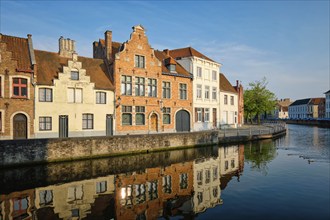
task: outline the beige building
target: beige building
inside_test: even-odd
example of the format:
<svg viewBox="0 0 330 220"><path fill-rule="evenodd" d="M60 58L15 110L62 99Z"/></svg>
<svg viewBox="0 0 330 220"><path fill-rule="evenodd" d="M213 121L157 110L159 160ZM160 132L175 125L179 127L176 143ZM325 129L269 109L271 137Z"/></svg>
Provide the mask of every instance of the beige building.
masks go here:
<svg viewBox="0 0 330 220"><path fill-rule="evenodd" d="M238 100L238 94L236 90L230 83L227 79L224 74L221 73L220 76L220 96L219 94L220 100L220 124L221 128L230 127L237 127L238 121L238 113L239 109Z"/></svg>
<svg viewBox="0 0 330 220"><path fill-rule="evenodd" d="M37 76L35 88L35 137L40 138L72 137L113 135L114 105L114 87L108 75L106 65L102 59L95 59L78 56L75 50L75 41L61 37L59 40L59 52L55 53L46 51L35 50L37 66Z"/></svg>
<svg viewBox="0 0 330 220"><path fill-rule="evenodd" d="M86 218L88 214L91 214L92 207L97 199L99 197L115 193L114 192L114 175L109 176L96 178L97 179L92 179L51 186L36 188L35 191L35 207L37 210L37 212L42 212L42 209L53 208L53 216L57 215L60 219L69 220L81 219Z"/></svg>
<svg viewBox="0 0 330 220"><path fill-rule="evenodd" d="M275 109L273 113L275 119L287 119L289 118L289 114L288 109L289 105L293 103L292 102L289 98L285 98L277 101Z"/></svg>

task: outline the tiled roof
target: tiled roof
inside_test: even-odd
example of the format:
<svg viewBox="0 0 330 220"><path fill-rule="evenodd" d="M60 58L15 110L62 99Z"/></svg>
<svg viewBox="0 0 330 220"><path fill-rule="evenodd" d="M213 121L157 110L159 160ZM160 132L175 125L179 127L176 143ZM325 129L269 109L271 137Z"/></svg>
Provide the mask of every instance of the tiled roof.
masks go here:
<svg viewBox="0 0 330 220"><path fill-rule="evenodd" d="M319 105L321 103L325 103L325 98L312 98L309 104L315 105Z"/></svg>
<svg viewBox="0 0 330 220"><path fill-rule="evenodd" d="M6 43L7 47L7 51L10 51L12 54L12 59L17 61L17 71L27 72L31 72L32 70L31 60L30 57L28 43L28 39L26 38L22 38L4 35L1 34L1 35L0 39L1 43Z"/></svg>
<svg viewBox="0 0 330 220"><path fill-rule="evenodd" d="M283 100L279 100L277 101L277 105L284 107L287 107L293 102L289 99L285 99Z"/></svg>
<svg viewBox="0 0 330 220"><path fill-rule="evenodd" d="M220 90L223 91L235 93L237 93L237 92L227 79L223 73L220 73Z"/></svg>
<svg viewBox="0 0 330 220"><path fill-rule="evenodd" d="M308 99L302 99L294 101L290 106L301 105L308 104L310 100L310 98L306 98Z"/></svg>
<svg viewBox="0 0 330 220"><path fill-rule="evenodd" d="M58 53L36 50L35 49L35 54L37 66L37 84L49 85L53 85L52 79L58 79L58 73L63 71L63 66L67 66L69 58L65 58L61 57ZM86 70L86 75L90 76L90 80L95 83L95 88L98 89L114 90L114 86L109 78L106 73L106 67L102 59L97 59L78 56L78 62L82 62L82 68Z"/></svg>
<svg viewBox="0 0 330 220"><path fill-rule="evenodd" d="M186 70L177 62L171 57L167 55L166 54L165 52L157 50L154 51L156 58L162 62L162 73L165 74L182 77L191 78L192 78L192 74L190 73ZM166 61L170 61L170 64L175 64L176 66L176 72L170 72L170 70L166 67L165 62Z"/></svg>
<svg viewBox="0 0 330 220"><path fill-rule="evenodd" d="M181 48L177 49L169 50L170 56L171 56L176 59L182 57L190 57L194 56L197 57L214 62L216 62L215 61L211 59L194 49L195 48L189 47L185 47L187 48Z"/></svg>

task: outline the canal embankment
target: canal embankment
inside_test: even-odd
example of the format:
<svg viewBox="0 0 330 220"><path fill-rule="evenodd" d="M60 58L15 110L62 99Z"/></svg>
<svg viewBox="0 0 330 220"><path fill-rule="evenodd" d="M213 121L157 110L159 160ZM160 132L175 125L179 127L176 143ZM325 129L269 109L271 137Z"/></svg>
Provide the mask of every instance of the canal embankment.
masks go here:
<svg viewBox="0 0 330 220"><path fill-rule="evenodd" d="M206 131L179 133L166 133L138 135L125 135L105 137L80 137L60 139L39 139L17 140L10 140L0 141L0 165L2 168L10 166L18 166L32 164L38 164L54 162L79 160L133 154L153 152L214 145L223 144L231 144L273 138L286 134L286 128L285 124L270 124L261 126L244 126L243 128L214 130Z"/></svg>
<svg viewBox="0 0 330 220"><path fill-rule="evenodd" d="M320 120L312 119L304 120L300 119L294 120L295 119L291 119L289 120L285 120L286 123L289 124L307 125L312 126L316 126L324 128L330 128L330 120Z"/></svg>

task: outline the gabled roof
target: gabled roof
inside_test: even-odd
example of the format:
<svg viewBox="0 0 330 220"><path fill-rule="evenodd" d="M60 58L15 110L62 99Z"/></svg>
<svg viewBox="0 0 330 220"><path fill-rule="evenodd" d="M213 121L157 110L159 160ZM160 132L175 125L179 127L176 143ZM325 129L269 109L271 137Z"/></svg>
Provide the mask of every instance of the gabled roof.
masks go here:
<svg viewBox="0 0 330 220"><path fill-rule="evenodd" d="M302 99L294 101L290 106L303 105L307 105L309 103L310 99L311 98L306 98L308 99Z"/></svg>
<svg viewBox="0 0 330 220"><path fill-rule="evenodd" d="M28 39L27 38L23 38L5 35L0 34L0 42L2 43L6 43L7 47L7 51L10 51L12 54L12 59L17 61L17 71L26 72L32 72L32 66L30 56L28 43Z"/></svg>
<svg viewBox="0 0 330 220"><path fill-rule="evenodd" d="M220 73L220 84L219 82L220 90L223 91L235 93L237 93L237 92L227 79L223 73Z"/></svg>
<svg viewBox="0 0 330 220"><path fill-rule="evenodd" d="M58 73L63 71L63 66L68 66L68 60L72 60L69 58L60 57L58 53L36 50L35 49L35 54L37 66L37 84L44 85L53 85L53 79L58 79ZM90 76L91 82L95 83L95 88L97 89L114 90L114 87L112 83L107 74L106 66L102 59L97 59L78 56L78 62L82 62L82 68L86 70L86 75Z"/></svg>
<svg viewBox="0 0 330 220"><path fill-rule="evenodd" d="M285 99L283 100L279 100L277 101L277 105L283 107L287 107L292 103L294 103L289 99Z"/></svg>
<svg viewBox="0 0 330 220"><path fill-rule="evenodd" d="M175 59L183 57L191 57L193 56L198 57L212 62L216 62L215 61L209 58L203 54L191 47L187 47L185 48L181 48L177 49L169 50L170 56L171 56Z"/></svg>
<svg viewBox="0 0 330 220"><path fill-rule="evenodd" d="M162 62L162 73L168 75L178 76L181 77L192 78L192 74L190 73L186 70L177 62L171 57L166 54L165 52L157 50L154 50L154 51L156 58ZM166 64L175 64L176 66L176 72L172 72L167 68Z"/></svg>
<svg viewBox="0 0 330 220"><path fill-rule="evenodd" d="M330 93L330 90L328 90L328 91L323 94L327 94Z"/></svg>

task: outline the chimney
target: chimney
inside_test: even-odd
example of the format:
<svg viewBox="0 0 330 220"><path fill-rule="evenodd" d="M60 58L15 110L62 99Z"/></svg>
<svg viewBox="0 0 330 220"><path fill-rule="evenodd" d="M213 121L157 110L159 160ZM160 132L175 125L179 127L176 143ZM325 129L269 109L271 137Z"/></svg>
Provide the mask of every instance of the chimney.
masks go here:
<svg viewBox="0 0 330 220"><path fill-rule="evenodd" d="M28 39L28 46L30 58L32 66L36 64L36 62L33 46L32 39L32 35L30 34L27 35Z"/></svg>
<svg viewBox="0 0 330 220"><path fill-rule="evenodd" d="M107 60L110 60L112 56L112 31L107 30L105 33L105 51Z"/></svg>
<svg viewBox="0 0 330 220"><path fill-rule="evenodd" d="M163 52L165 52L167 56L170 56L169 51L168 49L164 49Z"/></svg>
<svg viewBox="0 0 330 220"><path fill-rule="evenodd" d="M59 40L59 52L60 56L70 58L72 58L72 55L77 52L75 52L75 41L68 38L69 39L64 39L62 35Z"/></svg>

